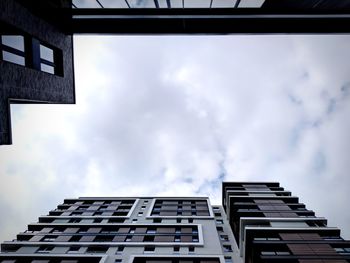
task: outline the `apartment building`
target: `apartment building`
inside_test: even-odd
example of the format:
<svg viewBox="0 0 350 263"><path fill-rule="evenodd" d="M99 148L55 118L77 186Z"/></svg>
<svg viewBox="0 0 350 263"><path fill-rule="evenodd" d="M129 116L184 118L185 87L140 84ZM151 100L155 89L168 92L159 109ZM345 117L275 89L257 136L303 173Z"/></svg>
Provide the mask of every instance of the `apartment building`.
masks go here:
<svg viewBox="0 0 350 263"><path fill-rule="evenodd" d="M240 258L231 229L221 206L212 206L208 198L204 197L162 198L88 198L66 199L46 216L41 216L37 223L29 224L27 230L17 235L15 240L3 243L1 247L0 262L63 262L93 262L154 263L225 263L240 262Z"/></svg>
<svg viewBox="0 0 350 263"><path fill-rule="evenodd" d="M325 218L316 216L314 211L307 209L305 204L299 202L298 197L293 196L291 192L286 190L277 183L271 182L224 182L222 195L223 205L225 210L242 258L244 263L271 263L275 262L298 263L320 263L324 262L331 263L344 263L350 261L350 241L343 240L340 234L340 230L335 227L329 227Z"/></svg>

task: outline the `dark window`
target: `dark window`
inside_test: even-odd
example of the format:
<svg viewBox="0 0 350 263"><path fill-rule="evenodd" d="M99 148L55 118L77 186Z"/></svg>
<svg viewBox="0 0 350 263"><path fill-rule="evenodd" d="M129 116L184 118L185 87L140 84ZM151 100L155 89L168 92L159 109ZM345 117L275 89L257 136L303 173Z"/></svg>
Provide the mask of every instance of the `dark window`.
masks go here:
<svg viewBox="0 0 350 263"><path fill-rule="evenodd" d="M38 250L37 249L36 253L49 253L53 250L54 246L40 246Z"/></svg>
<svg viewBox="0 0 350 263"><path fill-rule="evenodd" d="M118 246L116 253L117 254L121 254L124 250L124 246Z"/></svg>
<svg viewBox="0 0 350 263"><path fill-rule="evenodd" d="M223 245L224 252L232 252L232 247L229 245Z"/></svg>
<svg viewBox="0 0 350 263"><path fill-rule="evenodd" d="M88 247L87 252L88 253L105 253L107 251L108 247L96 246L92 247Z"/></svg>
<svg viewBox="0 0 350 263"><path fill-rule="evenodd" d="M144 251L146 253L154 253L155 249L155 246L145 246Z"/></svg>
<svg viewBox="0 0 350 263"><path fill-rule="evenodd" d="M194 252L195 251L195 247L193 246L189 246L189 252Z"/></svg>
<svg viewBox="0 0 350 263"><path fill-rule="evenodd" d="M73 253L71 254L75 253L79 253L80 247L78 246L72 246L72 248L71 246L67 252L68 253Z"/></svg>

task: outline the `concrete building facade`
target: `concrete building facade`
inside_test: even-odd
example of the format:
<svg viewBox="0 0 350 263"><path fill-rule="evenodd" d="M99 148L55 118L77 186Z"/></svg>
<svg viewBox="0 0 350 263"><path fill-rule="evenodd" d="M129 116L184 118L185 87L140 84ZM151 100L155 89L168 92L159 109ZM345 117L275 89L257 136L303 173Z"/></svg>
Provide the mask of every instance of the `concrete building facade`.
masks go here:
<svg viewBox="0 0 350 263"><path fill-rule="evenodd" d="M153 263L226 263L239 262L239 255L232 232L221 206L212 206L208 198L195 198L186 197L182 198L89 198L67 199L55 209L46 216L41 216L38 223L28 225L28 230L17 235L17 239L3 243L1 247L0 262L94 262Z"/></svg>

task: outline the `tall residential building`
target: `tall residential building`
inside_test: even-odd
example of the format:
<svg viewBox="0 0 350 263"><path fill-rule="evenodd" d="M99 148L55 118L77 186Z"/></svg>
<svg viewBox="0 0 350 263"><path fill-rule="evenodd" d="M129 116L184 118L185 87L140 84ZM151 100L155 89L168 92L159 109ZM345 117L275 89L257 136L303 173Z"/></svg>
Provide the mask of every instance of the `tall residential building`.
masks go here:
<svg viewBox="0 0 350 263"><path fill-rule="evenodd" d="M318 217L295 197L275 183L224 182L223 187L223 206L211 205L207 197L167 197L116 198L108 197L67 199L48 215L39 217L39 222L30 224L27 230L17 235L17 239L1 244L0 263L80 263L84 262L127 263L270 263L278 262L294 263L339 263L350 262L350 242L341 238L339 229L327 226L326 219Z"/></svg>
<svg viewBox="0 0 350 263"><path fill-rule="evenodd" d="M18 234L15 240L3 243L1 247L0 263L16 262L49 263L58 262L64 263L101 262L110 263L114 262L131 263L226 263L239 262L238 250L235 246L233 234L226 218L224 210L219 206L211 206L208 198L162 198L89 198L67 199L54 210L50 211L49 215L40 217L38 223L30 224L25 232Z"/></svg>
<svg viewBox="0 0 350 263"><path fill-rule="evenodd" d="M240 255L245 263L272 263L276 262L297 263L341 263L350 262L350 241L346 241L341 238L339 229L334 227L329 227L325 218L316 216L312 210L308 210L303 203L300 203L298 197L293 196L291 192L287 191L277 183L267 182L268 183L240 182L224 182L222 195L223 205L225 210L239 248Z"/></svg>

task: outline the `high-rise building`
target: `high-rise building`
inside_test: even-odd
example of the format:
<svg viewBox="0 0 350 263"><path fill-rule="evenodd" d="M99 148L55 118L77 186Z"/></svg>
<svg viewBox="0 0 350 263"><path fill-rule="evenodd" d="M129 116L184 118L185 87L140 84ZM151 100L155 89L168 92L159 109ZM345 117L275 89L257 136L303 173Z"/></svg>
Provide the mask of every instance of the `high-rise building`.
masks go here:
<svg viewBox="0 0 350 263"><path fill-rule="evenodd" d="M208 198L178 198L89 198L67 199L54 210L50 211L49 215L40 217L38 223L30 224L25 232L18 234L15 240L3 243L1 247L0 262L30 262L34 263L55 262L103 262L110 263L114 262L133 263L231 263L239 258L238 251L233 240L232 232L221 206L211 206Z"/></svg>
<svg viewBox="0 0 350 263"><path fill-rule="evenodd" d="M300 203L298 197L292 196L291 192L286 190L277 183L267 182L268 183L240 182L225 182L223 185L222 199L224 208L231 226L240 251L240 255L245 263L253 263L257 262L262 263L286 262L295 263L341 263L350 262L350 241L346 241L341 238L339 229L335 227L329 227L325 218L316 216L312 210L308 210L303 203Z"/></svg>
<svg viewBox="0 0 350 263"><path fill-rule="evenodd" d="M326 218L316 217L314 212L305 208L305 204L299 203L298 198L275 183L224 182L223 187L223 206L211 205L207 197L167 197L115 198L109 197L66 199L46 216L39 217L39 221L28 225L28 229L17 235L17 239L1 244L0 263L28 263L79 263L83 262L154 263L271 263L277 262L296 263L339 263L350 262L350 242L341 238L339 229L327 226Z"/></svg>

